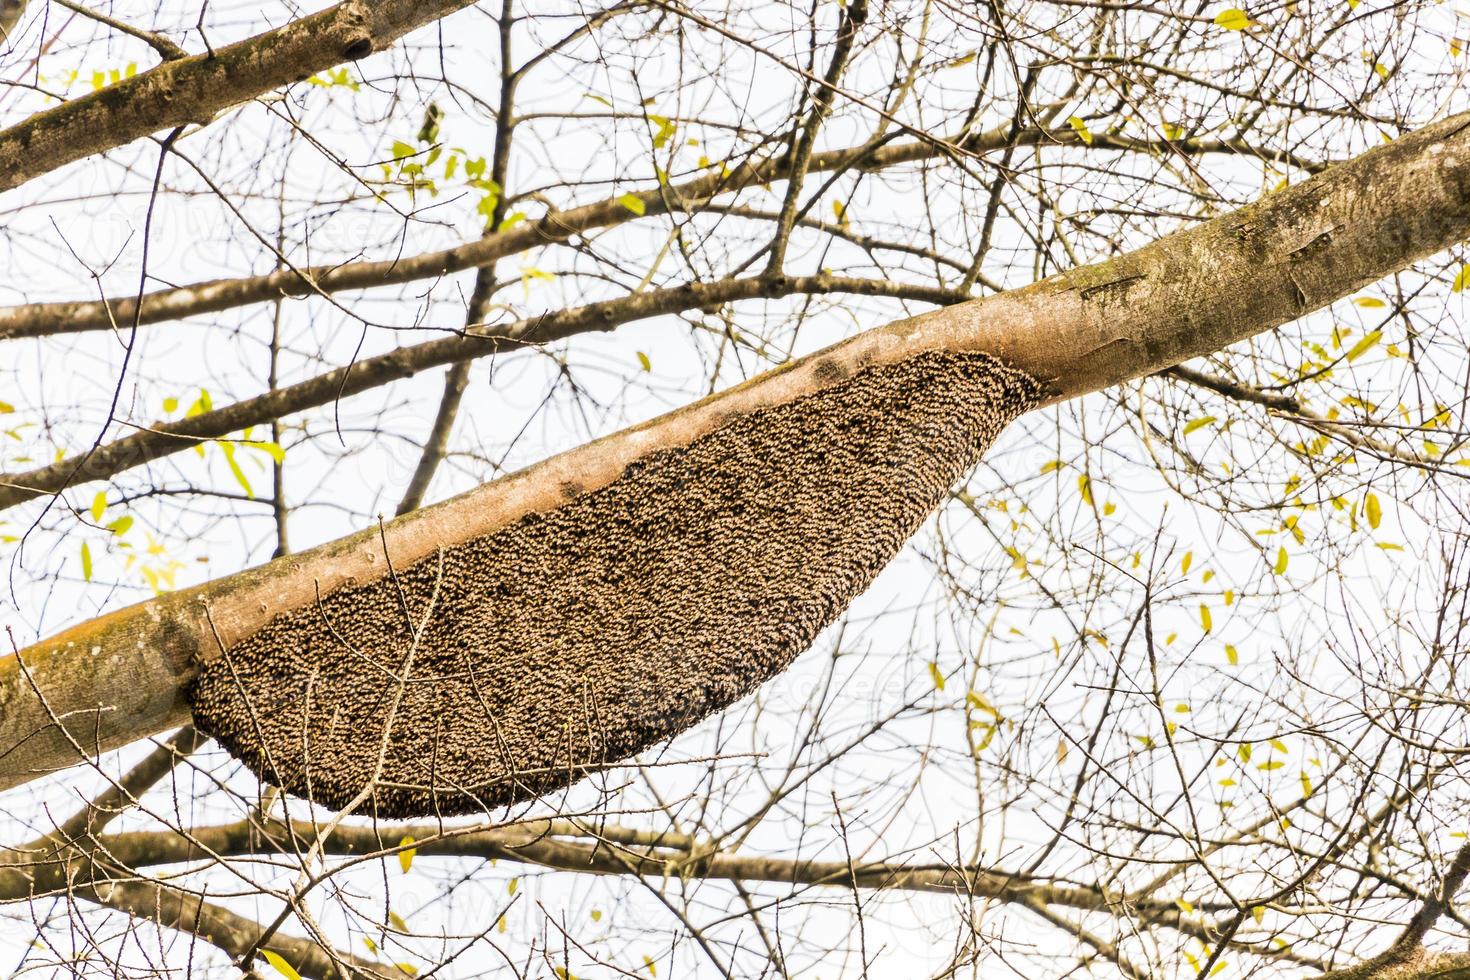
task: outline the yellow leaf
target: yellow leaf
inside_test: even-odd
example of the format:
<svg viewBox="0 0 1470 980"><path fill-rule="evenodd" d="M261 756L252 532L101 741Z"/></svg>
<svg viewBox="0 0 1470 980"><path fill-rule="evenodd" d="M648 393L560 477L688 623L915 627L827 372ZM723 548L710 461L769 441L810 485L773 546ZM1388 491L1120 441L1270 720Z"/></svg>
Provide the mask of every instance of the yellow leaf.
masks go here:
<svg viewBox="0 0 1470 980"><path fill-rule="evenodd" d="M1225 647L1225 651L1228 662L1233 666L1238 665L1239 661L1238 651L1233 645L1227 644Z"/></svg>
<svg viewBox="0 0 1470 980"><path fill-rule="evenodd" d="M656 965L654 960L649 956L645 954L643 957L645 967L651 977L656 977Z"/></svg>
<svg viewBox="0 0 1470 980"><path fill-rule="evenodd" d="M1040 472L1043 474L1055 471L1063 465L1061 459L1054 459L1042 465Z"/></svg>
<svg viewBox="0 0 1470 980"><path fill-rule="evenodd" d="M943 691L945 686L945 679L936 662L929 662L928 669L936 690Z"/></svg>
<svg viewBox="0 0 1470 980"><path fill-rule="evenodd" d="M1275 574L1280 575L1285 575L1288 566L1289 556L1287 551L1284 546L1279 549L1277 558L1274 567Z"/></svg>
<svg viewBox="0 0 1470 980"><path fill-rule="evenodd" d="M1263 771L1272 771L1280 769L1284 767L1285 763L1279 760L1271 760L1266 762L1259 764L1257 768Z"/></svg>
<svg viewBox="0 0 1470 980"><path fill-rule="evenodd" d="M1366 495L1364 507L1364 512L1369 524L1370 528L1376 529L1380 526L1382 514L1380 502L1376 495L1370 492Z"/></svg>
<svg viewBox="0 0 1470 980"><path fill-rule="evenodd" d="M94 521L100 522L107 505L106 491L99 491L94 498L90 509L91 515Z"/></svg>
<svg viewBox="0 0 1470 980"><path fill-rule="evenodd" d="M1209 415L1193 419L1187 423L1183 430L1183 435L1188 435L1196 431L1217 421L1215 416Z"/></svg>
<svg viewBox="0 0 1470 980"><path fill-rule="evenodd" d="M518 878L510 878L507 884L508 895L514 896L518 888Z"/></svg>
<svg viewBox="0 0 1470 980"><path fill-rule="evenodd" d="M2 400L0 400L0 414L6 414L13 413L15 410L12 404Z"/></svg>
<svg viewBox="0 0 1470 980"><path fill-rule="evenodd" d="M252 440L246 439L242 443L251 448L258 450L267 454L277 463L283 463L285 458L285 450L277 443L269 441Z"/></svg>
<svg viewBox="0 0 1470 980"><path fill-rule="evenodd" d="M1181 563L1181 574L1187 575L1192 564L1192 551L1187 551L1183 557Z"/></svg>
<svg viewBox="0 0 1470 980"><path fill-rule="evenodd" d="M621 195L617 198L617 203L633 214L639 216L643 216L646 212L646 206L644 201L640 197L635 194L629 192Z"/></svg>
<svg viewBox="0 0 1470 980"><path fill-rule="evenodd" d="M1237 8L1229 8L1216 15L1214 19L1215 24L1229 31L1243 31L1254 23L1243 11Z"/></svg>
<svg viewBox="0 0 1470 980"><path fill-rule="evenodd" d="M966 693L966 702L973 709L988 714L994 718L1000 719L999 711L992 705L984 695L972 690Z"/></svg>
<svg viewBox="0 0 1470 980"><path fill-rule="evenodd" d="M1209 634L1212 630L1212 617L1209 607L1201 602L1200 609L1200 615L1202 627L1205 633Z"/></svg>
<svg viewBox="0 0 1470 980"><path fill-rule="evenodd" d="M1386 306L1385 301L1380 298L1374 297L1360 297L1353 300L1354 304L1362 308L1382 308Z"/></svg>
<svg viewBox="0 0 1470 980"><path fill-rule="evenodd" d="M647 354L641 351L637 351L637 356L640 366L644 372L651 372L651 361Z"/></svg>
<svg viewBox="0 0 1470 980"><path fill-rule="evenodd" d="M1312 794L1313 788L1312 782L1307 772L1304 769L1300 774L1300 779L1304 798L1308 797Z"/></svg>
<svg viewBox="0 0 1470 980"><path fill-rule="evenodd" d="M364 944L369 951L375 954L378 952L379 948L375 941L371 937L364 936L362 938Z"/></svg>
<svg viewBox="0 0 1470 980"><path fill-rule="evenodd" d="M1089 506L1093 506L1093 498L1090 486L1090 477L1085 474L1078 476L1078 487L1084 503Z"/></svg>
<svg viewBox="0 0 1470 980"><path fill-rule="evenodd" d="M1385 551L1404 551L1403 545L1389 542L1381 542L1376 546Z"/></svg>
<svg viewBox="0 0 1470 980"><path fill-rule="evenodd" d="M84 580L89 582L92 580L93 570L92 556L88 544L83 542L80 549L81 565Z"/></svg>
<svg viewBox="0 0 1470 980"><path fill-rule="evenodd" d="M506 917L503 915L498 919L496 928L498 932L504 934L507 930L507 922Z"/></svg>
<svg viewBox="0 0 1470 980"><path fill-rule="evenodd" d="M290 980L302 980L300 975L281 955L269 950L265 950L261 953L268 963L279 973Z"/></svg>
<svg viewBox="0 0 1470 980"><path fill-rule="evenodd" d="M400 962L395 964L396 968L409 977L415 977L419 973L418 968L408 963Z"/></svg>
<svg viewBox="0 0 1470 980"><path fill-rule="evenodd" d="M1277 738L1268 739L1268 744L1274 749L1283 753L1289 753L1289 749L1286 744Z"/></svg>
<svg viewBox="0 0 1470 980"><path fill-rule="evenodd" d="M1226 590L1223 595L1224 603L1227 606L1233 606L1235 599L1235 594L1233 590Z"/></svg>
<svg viewBox="0 0 1470 980"><path fill-rule="evenodd" d="M1241 743L1237 748L1237 755L1242 763L1249 763L1252 755L1252 745L1249 743Z"/></svg>
<svg viewBox="0 0 1470 980"><path fill-rule="evenodd" d="M1250 910L1255 921L1259 925L1263 921L1266 910L1264 906L1255 906Z"/></svg>
<svg viewBox="0 0 1470 980"><path fill-rule="evenodd" d="M1194 910L1194 905L1183 898L1176 898L1175 903L1180 910L1186 914L1191 914Z"/></svg>
<svg viewBox="0 0 1470 980"><path fill-rule="evenodd" d="M1106 502L1103 508L1103 512L1105 516L1111 516L1117 509L1115 504L1111 502Z"/></svg>
<svg viewBox="0 0 1470 980"><path fill-rule="evenodd" d="M1382 335L1381 331L1372 331L1359 340L1345 355L1346 359L1350 362L1361 356L1378 343Z"/></svg>
<svg viewBox="0 0 1470 980"><path fill-rule="evenodd" d="M602 916L602 911L599 909L592 909L590 912L590 917L593 922L599 922Z"/></svg>
<svg viewBox="0 0 1470 980"><path fill-rule="evenodd" d="M399 841L399 846L404 849L399 851L398 856L399 862L403 873L409 873L416 853L416 848L412 846L416 840L410 835L406 835Z"/></svg>
<svg viewBox="0 0 1470 980"><path fill-rule="evenodd" d="M1084 120L1077 116L1071 116L1068 120L1070 127L1076 132L1083 143L1089 145L1093 144L1093 136L1089 130Z"/></svg>
<svg viewBox="0 0 1470 980"><path fill-rule="evenodd" d="M409 930L405 920L397 913L390 910L389 915L389 921L391 926L399 932L407 933Z"/></svg>

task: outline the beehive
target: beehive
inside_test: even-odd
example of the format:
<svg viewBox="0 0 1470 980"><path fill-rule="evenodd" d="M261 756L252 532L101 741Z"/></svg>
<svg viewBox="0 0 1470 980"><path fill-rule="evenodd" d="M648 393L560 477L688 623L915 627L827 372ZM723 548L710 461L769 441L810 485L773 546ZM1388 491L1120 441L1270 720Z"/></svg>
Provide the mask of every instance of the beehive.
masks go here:
<svg viewBox="0 0 1470 980"><path fill-rule="evenodd" d="M387 818L463 814L543 795L672 736L734 701L784 669L867 586L1007 423L1041 396L1037 381L984 355L928 352L898 363L865 368L795 401L740 416L686 446L651 453L603 488L433 555L380 581L337 590L315 606L284 613L202 669L189 692L197 724L265 780L324 805L341 809L373 783L365 809Z"/></svg>

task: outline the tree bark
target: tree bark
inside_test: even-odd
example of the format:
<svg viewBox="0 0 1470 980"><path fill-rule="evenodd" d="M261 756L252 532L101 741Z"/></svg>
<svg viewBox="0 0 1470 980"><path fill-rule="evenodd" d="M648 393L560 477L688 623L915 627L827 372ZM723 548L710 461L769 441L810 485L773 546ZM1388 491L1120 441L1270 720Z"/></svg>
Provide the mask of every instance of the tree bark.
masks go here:
<svg viewBox="0 0 1470 980"><path fill-rule="evenodd" d="M8 190L74 161L115 148L161 130L193 123L205 125L220 111L348 60L357 60L385 48L410 31L474 3L470 0L347 0L321 12L209 53L167 62L155 68L37 114L0 133L0 191Z"/></svg>
<svg viewBox="0 0 1470 980"><path fill-rule="evenodd" d="M930 349L989 353L1049 384L1047 405L1146 375L1293 320L1470 236L1470 114L1461 114L1375 149L1249 206L1105 262L1077 268L1034 285L879 327L657 419L575 449L442 503L320 547L84 623L0 661L0 790L188 720L182 690L197 667L280 614L307 606L341 586L377 580L396 568L563 503L568 497L609 485L632 463L655 451L689 444L740 414L792 401L868 366L898 362Z"/></svg>

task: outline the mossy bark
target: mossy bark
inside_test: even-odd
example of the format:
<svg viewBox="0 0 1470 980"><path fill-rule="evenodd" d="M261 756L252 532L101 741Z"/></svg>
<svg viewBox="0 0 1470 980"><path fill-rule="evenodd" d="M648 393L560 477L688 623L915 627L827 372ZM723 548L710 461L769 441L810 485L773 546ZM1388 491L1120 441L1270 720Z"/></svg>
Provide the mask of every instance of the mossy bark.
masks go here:
<svg viewBox="0 0 1470 980"><path fill-rule="evenodd" d="M180 691L202 663L254 634L276 617L309 606L321 595L382 580L388 571L383 549L398 569L612 483L632 464L654 453L691 444L738 416L792 402L872 366L897 363L929 350L988 353L1046 384L1042 404L1070 398L1164 368L1280 325L1470 236L1470 115L1458 115L1392 142L1254 204L1105 263L1077 269L1022 289L880 327L666 416L568 452L442 503L325 546L90 622L0 661L0 790L188 719Z"/></svg>

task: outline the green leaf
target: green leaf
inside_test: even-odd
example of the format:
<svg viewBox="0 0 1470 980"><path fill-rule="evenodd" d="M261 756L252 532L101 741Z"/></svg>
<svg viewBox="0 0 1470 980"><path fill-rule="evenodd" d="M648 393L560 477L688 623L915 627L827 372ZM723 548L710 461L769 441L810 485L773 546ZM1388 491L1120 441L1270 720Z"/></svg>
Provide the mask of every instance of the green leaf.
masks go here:
<svg viewBox="0 0 1470 980"><path fill-rule="evenodd" d="M92 558L89 546L86 542L83 542L80 549L80 553L82 573L85 581L91 582L93 574L93 565Z"/></svg>
<svg viewBox="0 0 1470 980"><path fill-rule="evenodd" d="M638 216L643 216L646 212L646 206L643 200L635 194L628 192L621 195L616 199L625 209Z"/></svg>
<svg viewBox="0 0 1470 980"><path fill-rule="evenodd" d="M1213 22L1218 26L1230 31L1243 31L1254 24L1243 10L1236 8L1229 8L1216 15Z"/></svg>
<svg viewBox="0 0 1470 980"><path fill-rule="evenodd" d="M416 840L410 835L404 835L398 844L404 849L399 851L398 856L401 869L405 874L410 871L416 852L416 848L412 846Z"/></svg>
<svg viewBox="0 0 1470 980"><path fill-rule="evenodd" d="M414 156L418 150L412 145L401 141L394 141L391 146L391 152L395 161Z"/></svg>
<svg viewBox="0 0 1470 980"><path fill-rule="evenodd" d="M422 144L432 144L438 141L440 125L444 112L436 103L431 102L427 108L417 137L418 142Z"/></svg>

